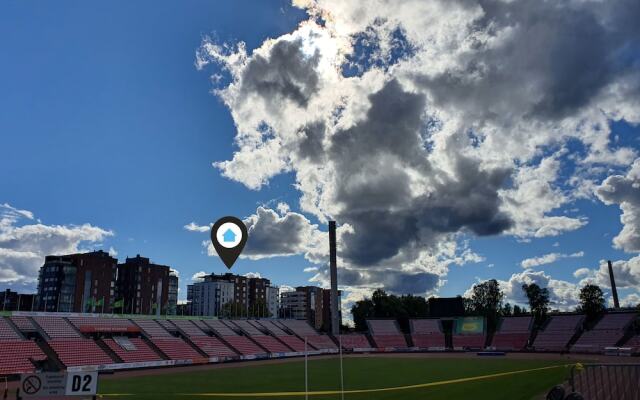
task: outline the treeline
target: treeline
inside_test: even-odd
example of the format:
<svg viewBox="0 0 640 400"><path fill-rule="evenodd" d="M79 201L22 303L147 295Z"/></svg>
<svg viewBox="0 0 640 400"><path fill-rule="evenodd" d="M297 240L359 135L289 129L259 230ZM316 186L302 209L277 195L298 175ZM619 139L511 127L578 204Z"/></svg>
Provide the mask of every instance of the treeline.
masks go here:
<svg viewBox="0 0 640 400"><path fill-rule="evenodd" d="M509 316L530 315L534 317L534 324L540 328L545 322L550 308L549 290L534 283L522 285L522 290L527 300L529 309L504 302L504 294L497 280L493 279L474 285L470 296L463 299L465 316L485 316L488 331L495 331L500 317ZM397 319L403 332L409 332L409 319L430 317L429 303L424 297L409 295L396 296L378 288L371 296L355 303L351 309L356 331L367 331L366 320L374 318L392 318ZM599 318L605 310L605 301L603 292L597 285L587 284L581 289L579 297L580 301L576 311L586 314L588 323Z"/></svg>

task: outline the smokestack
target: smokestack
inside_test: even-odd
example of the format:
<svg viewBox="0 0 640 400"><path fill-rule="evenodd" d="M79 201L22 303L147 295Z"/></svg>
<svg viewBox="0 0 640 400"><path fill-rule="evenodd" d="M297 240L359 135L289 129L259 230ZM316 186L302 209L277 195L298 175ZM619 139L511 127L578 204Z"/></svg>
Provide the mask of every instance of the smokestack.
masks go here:
<svg viewBox="0 0 640 400"><path fill-rule="evenodd" d="M338 294L337 271L336 237L336 221L329 221L330 263L330 268L331 290L330 294L331 312L331 333L335 336L339 335L339 313Z"/></svg>
<svg viewBox="0 0 640 400"><path fill-rule="evenodd" d="M609 259L608 262L608 267L611 285L612 293L614 301L614 308L617 309L620 307L619 304L618 296L613 270L612 263Z"/></svg>

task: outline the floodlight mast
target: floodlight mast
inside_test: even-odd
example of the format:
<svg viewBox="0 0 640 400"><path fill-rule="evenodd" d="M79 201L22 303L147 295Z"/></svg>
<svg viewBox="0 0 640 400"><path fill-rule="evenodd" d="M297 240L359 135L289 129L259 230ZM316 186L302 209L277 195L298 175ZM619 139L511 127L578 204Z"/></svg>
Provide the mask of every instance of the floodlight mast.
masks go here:
<svg viewBox="0 0 640 400"><path fill-rule="evenodd" d="M336 234L336 221L329 221L329 233L330 255L330 271L331 287L330 291L331 323L331 332L334 337L338 336L340 332L339 314L338 293L337 270Z"/></svg>
<svg viewBox="0 0 640 400"><path fill-rule="evenodd" d="M612 262L609 259L608 264L608 269L609 273L612 292L612 294L614 302L614 308L616 309L620 308L617 290L614 275Z"/></svg>

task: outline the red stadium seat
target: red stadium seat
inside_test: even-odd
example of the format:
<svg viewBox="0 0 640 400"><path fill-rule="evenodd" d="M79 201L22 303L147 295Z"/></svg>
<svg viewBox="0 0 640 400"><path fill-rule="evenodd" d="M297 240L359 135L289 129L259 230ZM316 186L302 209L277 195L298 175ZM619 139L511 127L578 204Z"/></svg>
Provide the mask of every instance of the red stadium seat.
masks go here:
<svg viewBox="0 0 640 400"><path fill-rule="evenodd" d="M13 374L34 372L35 367L30 360L39 361L43 361L48 358L35 342L27 340L2 340L0 343L0 375L6 375Z"/></svg>
<svg viewBox="0 0 640 400"><path fill-rule="evenodd" d="M156 361L163 360L154 350L150 348L144 340L140 338L124 338L125 341L130 342L131 346L126 346L126 348L113 339L103 339L104 343L125 363Z"/></svg>
<svg viewBox="0 0 640 400"><path fill-rule="evenodd" d="M75 366L94 365L103 365L115 363L92 339L82 339L62 338L49 341L48 344L56 353L60 361L67 367Z"/></svg>

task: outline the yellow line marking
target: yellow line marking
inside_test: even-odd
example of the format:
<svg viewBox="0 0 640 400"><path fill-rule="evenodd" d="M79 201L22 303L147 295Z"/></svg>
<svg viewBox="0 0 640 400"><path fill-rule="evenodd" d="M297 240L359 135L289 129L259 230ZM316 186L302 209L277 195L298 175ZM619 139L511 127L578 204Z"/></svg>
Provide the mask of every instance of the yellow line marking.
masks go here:
<svg viewBox="0 0 640 400"><path fill-rule="evenodd" d="M522 370L504 372L486 375L462 378L396 387L369 389L344 390L344 394L354 394L369 393L393 391L432 387L458 383L483 380L532 372L554 369L572 366L575 364L563 364ZM303 396L306 394L310 396L334 395L343 393L339 390L324 390L326 391L300 392L260 392L250 393L246 392L226 393L177 393L171 394L176 396L209 397L276 397ZM101 396L116 397L133 396L137 394L123 393L113 394L105 393ZM154 393L144 393L151 395Z"/></svg>

